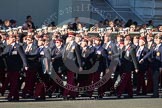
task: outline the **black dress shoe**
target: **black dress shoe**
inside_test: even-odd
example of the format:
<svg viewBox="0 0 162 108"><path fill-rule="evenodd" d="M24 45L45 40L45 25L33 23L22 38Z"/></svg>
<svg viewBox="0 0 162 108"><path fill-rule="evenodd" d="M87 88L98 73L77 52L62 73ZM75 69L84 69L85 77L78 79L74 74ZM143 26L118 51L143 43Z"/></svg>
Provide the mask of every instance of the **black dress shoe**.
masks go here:
<svg viewBox="0 0 162 108"><path fill-rule="evenodd" d="M118 99L121 99L121 96L117 96Z"/></svg>
<svg viewBox="0 0 162 108"><path fill-rule="evenodd" d="M131 96L127 95L129 96L124 96L124 98L131 99L129 98L133 98L133 96Z"/></svg>
<svg viewBox="0 0 162 108"><path fill-rule="evenodd" d="M63 96L63 100L69 100L69 97L65 96Z"/></svg>
<svg viewBox="0 0 162 108"><path fill-rule="evenodd" d="M22 96L21 97L25 99L29 99L33 98L33 95L27 94L22 94Z"/></svg>
<svg viewBox="0 0 162 108"><path fill-rule="evenodd" d="M146 95L148 94L144 92L140 95Z"/></svg>
<svg viewBox="0 0 162 108"><path fill-rule="evenodd" d="M150 97L152 98L159 98L159 95L154 95L152 96Z"/></svg>
<svg viewBox="0 0 162 108"><path fill-rule="evenodd" d="M45 98L35 98L36 101L45 101Z"/></svg>
<svg viewBox="0 0 162 108"><path fill-rule="evenodd" d="M19 98L13 98L12 102L13 101L14 102L18 102L19 100Z"/></svg>
<svg viewBox="0 0 162 108"><path fill-rule="evenodd" d="M98 99L103 99L103 97L104 96L100 95L99 94Z"/></svg>
<svg viewBox="0 0 162 108"><path fill-rule="evenodd" d="M69 99L74 100L77 98L74 96L70 96Z"/></svg>
<svg viewBox="0 0 162 108"><path fill-rule="evenodd" d="M48 94L48 97L51 98L52 98L52 94Z"/></svg>
<svg viewBox="0 0 162 108"><path fill-rule="evenodd" d="M4 93L1 93L1 96L4 96Z"/></svg>
<svg viewBox="0 0 162 108"><path fill-rule="evenodd" d="M6 99L10 102L14 99L9 97Z"/></svg>

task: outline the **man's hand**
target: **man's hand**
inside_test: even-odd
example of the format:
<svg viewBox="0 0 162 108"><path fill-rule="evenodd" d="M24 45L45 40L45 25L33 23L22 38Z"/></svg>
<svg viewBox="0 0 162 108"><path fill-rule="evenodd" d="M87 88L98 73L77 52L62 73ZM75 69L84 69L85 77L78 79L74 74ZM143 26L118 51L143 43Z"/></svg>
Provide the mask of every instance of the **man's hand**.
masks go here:
<svg viewBox="0 0 162 108"><path fill-rule="evenodd" d="M135 71L137 74L139 70L137 69L135 69Z"/></svg>
<svg viewBox="0 0 162 108"><path fill-rule="evenodd" d="M5 68L4 71L7 71L9 69Z"/></svg>
<svg viewBox="0 0 162 108"><path fill-rule="evenodd" d="M159 68L160 72L162 72L162 68Z"/></svg>
<svg viewBox="0 0 162 108"><path fill-rule="evenodd" d="M28 67L23 68L27 71L28 69Z"/></svg>
<svg viewBox="0 0 162 108"><path fill-rule="evenodd" d="M83 68L81 67L79 67L79 72L83 71Z"/></svg>
<svg viewBox="0 0 162 108"><path fill-rule="evenodd" d="M51 61L54 62L55 60L55 58L52 58Z"/></svg>
<svg viewBox="0 0 162 108"><path fill-rule="evenodd" d="M106 73L110 73L108 72L110 71L108 67L106 70Z"/></svg>
<svg viewBox="0 0 162 108"><path fill-rule="evenodd" d="M138 62L141 64L144 60L145 59L142 59Z"/></svg>
<svg viewBox="0 0 162 108"><path fill-rule="evenodd" d="M44 55L44 52L42 51L41 50L40 55Z"/></svg>

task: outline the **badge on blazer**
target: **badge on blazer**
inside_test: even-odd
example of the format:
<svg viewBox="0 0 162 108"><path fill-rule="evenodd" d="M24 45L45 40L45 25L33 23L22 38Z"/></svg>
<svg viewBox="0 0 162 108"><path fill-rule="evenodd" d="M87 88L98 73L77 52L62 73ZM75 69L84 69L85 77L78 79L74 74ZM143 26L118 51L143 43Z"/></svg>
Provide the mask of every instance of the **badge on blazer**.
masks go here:
<svg viewBox="0 0 162 108"><path fill-rule="evenodd" d="M112 54L111 50L110 52L109 50L108 54Z"/></svg>
<svg viewBox="0 0 162 108"><path fill-rule="evenodd" d="M74 52L75 48L75 46L73 45L70 52Z"/></svg>
<svg viewBox="0 0 162 108"><path fill-rule="evenodd" d="M126 51L126 56L129 57L129 51Z"/></svg>
<svg viewBox="0 0 162 108"><path fill-rule="evenodd" d="M44 51L42 51L41 50L40 55L44 55Z"/></svg>
<svg viewBox="0 0 162 108"><path fill-rule="evenodd" d="M73 50L75 50L75 46L73 44L72 49Z"/></svg>
<svg viewBox="0 0 162 108"><path fill-rule="evenodd" d="M160 56L160 52L158 52L157 51L156 56Z"/></svg>
<svg viewBox="0 0 162 108"><path fill-rule="evenodd" d="M17 55L19 53L17 51L13 51L12 54L13 55Z"/></svg>
<svg viewBox="0 0 162 108"><path fill-rule="evenodd" d="M101 55L101 51L97 51L96 54Z"/></svg>

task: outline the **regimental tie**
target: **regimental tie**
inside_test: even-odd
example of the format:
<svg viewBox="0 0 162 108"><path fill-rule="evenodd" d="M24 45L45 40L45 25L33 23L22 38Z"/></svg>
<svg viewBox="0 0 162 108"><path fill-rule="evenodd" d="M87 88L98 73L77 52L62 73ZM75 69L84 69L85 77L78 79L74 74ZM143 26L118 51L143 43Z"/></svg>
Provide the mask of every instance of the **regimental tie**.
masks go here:
<svg viewBox="0 0 162 108"><path fill-rule="evenodd" d="M29 52L31 48L31 47L32 46L28 45L25 51L25 52Z"/></svg>
<svg viewBox="0 0 162 108"><path fill-rule="evenodd" d="M157 45L154 50L157 51L158 51L159 47L159 45Z"/></svg>
<svg viewBox="0 0 162 108"><path fill-rule="evenodd" d="M138 60L140 60L140 57L142 50L140 47L136 54Z"/></svg>
<svg viewBox="0 0 162 108"><path fill-rule="evenodd" d="M70 48L71 44L69 43L67 43L64 50L63 56L63 60L66 61L67 57L67 53L69 52L67 52Z"/></svg>
<svg viewBox="0 0 162 108"><path fill-rule="evenodd" d="M71 46L71 45L70 41L67 45L66 50L69 50Z"/></svg>
<svg viewBox="0 0 162 108"><path fill-rule="evenodd" d="M136 56L139 57L142 51L140 47L139 50L137 52Z"/></svg>
<svg viewBox="0 0 162 108"><path fill-rule="evenodd" d="M9 48L9 55L11 55L14 48L14 46L12 44Z"/></svg>
<svg viewBox="0 0 162 108"><path fill-rule="evenodd" d="M42 47L39 48L39 52L40 54L42 50L43 51L44 48Z"/></svg>

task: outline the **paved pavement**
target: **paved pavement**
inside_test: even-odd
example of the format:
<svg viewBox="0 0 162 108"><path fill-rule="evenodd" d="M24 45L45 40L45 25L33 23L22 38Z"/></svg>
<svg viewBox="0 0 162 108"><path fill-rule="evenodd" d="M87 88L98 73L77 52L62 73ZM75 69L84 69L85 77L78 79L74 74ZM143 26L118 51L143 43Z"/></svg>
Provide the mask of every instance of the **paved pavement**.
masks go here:
<svg viewBox="0 0 162 108"><path fill-rule="evenodd" d="M54 94L52 98L48 98L48 96L45 101L36 101L33 99L21 99L21 97L19 102L8 102L6 99L6 98L8 94L8 90L6 93L4 97L0 96L0 108L162 108L162 90L160 90L159 95L160 93L160 98L151 98L151 95L153 94L147 94L147 96L138 96L134 95L134 98L130 99L123 99L125 98L119 99L118 100L116 96L111 96L105 95L105 97L101 100L96 100L94 97L90 99L91 98L85 97L79 97L75 99L77 100L68 100L66 101L61 98L58 98L54 97L58 94ZM110 92L106 92L107 95ZM95 92L93 96L96 96ZM125 93L124 95L126 95Z"/></svg>
<svg viewBox="0 0 162 108"><path fill-rule="evenodd" d="M162 108L162 98L158 98L142 97L136 97L132 99L116 99L115 95L114 97L105 98L101 100L97 100L93 99L89 100L88 98L77 98L77 100L71 100L65 101L60 98L61 99L55 98L49 98L45 101L35 101L31 99L27 100L28 99L22 100L24 99L20 99L20 102L7 102L5 99L5 97L0 97L0 108Z"/></svg>

